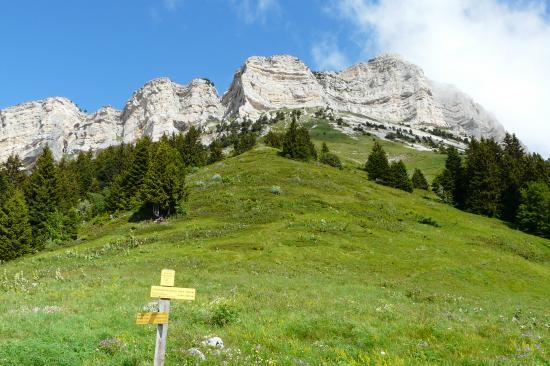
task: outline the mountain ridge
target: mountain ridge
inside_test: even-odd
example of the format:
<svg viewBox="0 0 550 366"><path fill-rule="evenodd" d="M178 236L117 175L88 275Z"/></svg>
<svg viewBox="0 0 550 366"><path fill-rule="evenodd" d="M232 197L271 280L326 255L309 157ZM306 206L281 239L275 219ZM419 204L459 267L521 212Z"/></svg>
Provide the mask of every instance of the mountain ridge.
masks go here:
<svg viewBox="0 0 550 366"><path fill-rule="evenodd" d="M186 131L191 125L206 129L225 120L246 118L255 119L266 113L282 109L329 108L351 127L360 127L371 121L389 126L403 126L414 130L432 128L444 129L458 136L489 137L501 139L505 130L490 113L457 88L429 80L420 67L408 62L398 55L383 54L365 62L361 62L341 71L313 72L302 60L290 55L250 56L235 73L230 88L220 96L212 82L204 78L192 79L188 84L179 84L166 77L154 78L133 92L121 111L107 105L90 114L81 110L76 103L65 97L53 97L23 103L0 110L0 161L12 154L18 154L27 164L31 163L45 145L49 145L56 159L89 150L98 151L118 142L131 143L146 135L157 141L162 135Z"/></svg>

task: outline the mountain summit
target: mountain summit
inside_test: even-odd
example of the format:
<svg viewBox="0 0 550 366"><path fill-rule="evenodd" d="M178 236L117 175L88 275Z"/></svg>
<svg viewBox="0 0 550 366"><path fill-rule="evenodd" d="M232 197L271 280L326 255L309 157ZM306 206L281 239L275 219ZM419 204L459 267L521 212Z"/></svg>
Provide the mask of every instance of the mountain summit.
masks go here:
<svg viewBox="0 0 550 366"><path fill-rule="evenodd" d="M111 107L104 107L92 114L85 113L74 103L67 99L58 97L24 103L0 111L0 161L12 154L18 154L27 163L31 163L45 145L49 145L58 160L65 155L74 155L81 151L98 150L121 142L130 143L145 135L157 140L164 134L186 131L190 126L208 127L226 120L245 117L255 119L266 113L282 109L329 108L351 126L360 125L365 122L404 126L408 128L436 128L445 130L458 136L465 136L502 138L505 130L496 119L468 96L453 86L429 80L419 67L404 60L399 55L383 54L365 63L359 63L339 72L314 72L300 59L287 55L277 55L270 57L249 57L235 74L229 89L220 98L212 82L206 79L195 79L185 86L164 78L158 78L147 83L133 94L121 112Z"/></svg>

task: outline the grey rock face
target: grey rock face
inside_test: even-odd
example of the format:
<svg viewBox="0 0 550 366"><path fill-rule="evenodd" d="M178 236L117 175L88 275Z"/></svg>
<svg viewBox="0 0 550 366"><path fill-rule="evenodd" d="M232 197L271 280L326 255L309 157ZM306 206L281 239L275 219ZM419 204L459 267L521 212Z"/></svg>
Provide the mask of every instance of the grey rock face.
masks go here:
<svg viewBox="0 0 550 366"><path fill-rule="evenodd" d="M184 86L165 78L153 79L133 94L121 112L107 105L89 116L66 98L57 97L20 104L0 111L0 162L17 153L29 165L45 146L49 145L57 160L66 155L71 156L90 149L96 151L121 142L131 143L145 135L157 140L164 134L183 132L191 126L210 127L223 119L248 117L254 119L264 113L281 109L314 108L329 108L353 125L367 121L377 121L386 124L406 124L414 129L436 127L446 129L458 134L502 138L505 130L492 115L455 87L430 81L420 68L395 55L381 55L367 62L354 65L340 72L313 72L299 59L284 54L270 57L250 57L235 74L232 84L220 100L212 83L205 79L196 79Z"/></svg>
<svg viewBox="0 0 550 366"><path fill-rule="evenodd" d="M124 142L130 143L144 136L148 136L157 141L162 135L185 131L192 125L200 126L211 119L219 119L223 117L224 111L214 87L209 81L202 79L196 79L187 85L181 85L173 82L167 78L160 78L151 81L135 92L124 108L122 119L124 125L122 138Z"/></svg>

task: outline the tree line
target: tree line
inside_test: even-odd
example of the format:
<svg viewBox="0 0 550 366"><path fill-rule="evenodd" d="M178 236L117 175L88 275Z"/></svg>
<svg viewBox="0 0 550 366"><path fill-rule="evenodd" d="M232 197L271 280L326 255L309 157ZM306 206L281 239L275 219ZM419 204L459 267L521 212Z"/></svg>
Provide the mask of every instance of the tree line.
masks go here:
<svg viewBox="0 0 550 366"><path fill-rule="evenodd" d="M447 149L447 157L444 170L432 181L432 189L443 201L465 211L502 219L511 223L520 229L550 239L550 162L537 153L527 153L518 138L514 135L506 134L501 144L492 139L471 139L463 158L456 149L451 147Z"/></svg>
<svg viewBox="0 0 550 366"><path fill-rule="evenodd" d="M79 224L103 213L114 213L118 211L133 211L132 219L159 218L184 213L185 187L185 175L192 169L221 160L224 156L221 141L215 140L208 147L202 144L200 130L193 127L185 134L164 136L156 143L145 137L132 144L124 144L109 147L94 156L91 151L79 153L74 160L64 159L55 163L52 151L46 146L36 161L29 175L24 171L22 161L16 156L10 156L0 169L0 261L11 260L27 253L37 252L51 245L77 237Z"/></svg>

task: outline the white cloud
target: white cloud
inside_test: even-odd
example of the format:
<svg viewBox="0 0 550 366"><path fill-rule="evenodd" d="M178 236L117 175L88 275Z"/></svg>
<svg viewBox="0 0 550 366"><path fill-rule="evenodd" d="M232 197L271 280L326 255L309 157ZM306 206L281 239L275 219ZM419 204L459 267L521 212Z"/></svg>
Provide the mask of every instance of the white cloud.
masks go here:
<svg viewBox="0 0 550 366"><path fill-rule="evenodd" d="M232 0L232 3L236 10L239 16L247 23L261 22L265 22L270 12L276 12L280 10L278 0Z"/></svg>
<svg viewBox="0 0 550 366"><path fill-rule="evenodd" d="M427 76L435 80L455 84L489 110L493 112L508 130L515 133L534 151L550 156L550 21L545 13L545 0L516 0L509 4L496 0L419 0L411 1L389 0L343 0L336 3L337 8L346 19L351 20L363 41L365 55L383 51L397 52L423 68Z"/></svg>
<svg viewBox="0 0 550 366"><path fill-rule="evenodd" d="M311 52L315 63L316 69L322 71L327 70L340 71L349 65L346 55L340 51L336 42L333 38L326 38L313 46Z"/></svg>

